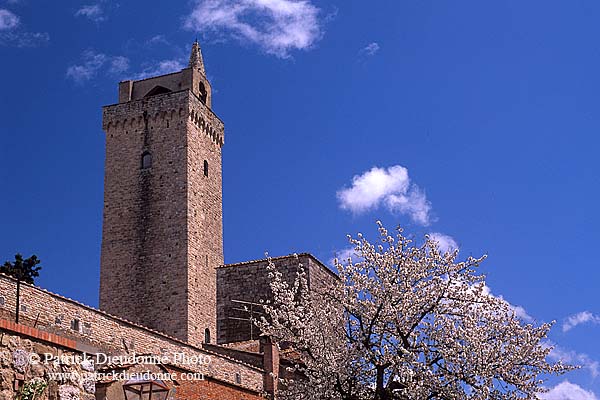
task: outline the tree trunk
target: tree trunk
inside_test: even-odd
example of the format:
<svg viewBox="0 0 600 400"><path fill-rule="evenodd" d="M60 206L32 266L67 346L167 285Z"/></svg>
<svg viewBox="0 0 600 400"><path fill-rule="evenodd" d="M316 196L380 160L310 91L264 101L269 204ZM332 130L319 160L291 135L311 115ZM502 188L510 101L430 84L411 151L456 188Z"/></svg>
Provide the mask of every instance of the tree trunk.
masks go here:
<svg viewBox="0 0 600 400"><path fill-rule="evenodd" d="M387 366L376 366L376 371L377 375L376 378L376 385L375 400L389 400L389 397L385 387L384 376L385 371Z"/></svg>

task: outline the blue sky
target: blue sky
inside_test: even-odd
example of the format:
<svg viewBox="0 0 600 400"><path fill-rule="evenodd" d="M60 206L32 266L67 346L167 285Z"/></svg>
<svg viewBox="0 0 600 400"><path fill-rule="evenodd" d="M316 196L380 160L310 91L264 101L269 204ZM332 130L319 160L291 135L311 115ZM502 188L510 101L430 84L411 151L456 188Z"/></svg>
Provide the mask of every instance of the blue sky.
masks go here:
<svg viewBox="0 0 600 400"><path fill-rule="evenodd" d="M415 237L434 232L446 243L455 243L464 255L490 255L484 266L490 288L538 321L557 321L550 339L559 346L556 354L585 366L582 370L551 381L554 391L547 399L593 399L600 395L600 314L598 261L600 184L597 162L600 139L600 3L592 0L568 1L360 1L230 0L150 2L0 0L0 72L3 79L0 100L0 187L0 256L9 260L16 251L38 254L44 265L40 286L97 306L103 186L104 137L101 128L101 106L116 102L118 80L176 71L186 64L191 43L197 36L202 45L208 75L213 85L213 109L225 121L224 174L224 225L226 262L234 262L295 252L309 252L326 261L347 249L346 234L360 232L375 236L375 220L381 219L389 228L401 223Z"/></svg>

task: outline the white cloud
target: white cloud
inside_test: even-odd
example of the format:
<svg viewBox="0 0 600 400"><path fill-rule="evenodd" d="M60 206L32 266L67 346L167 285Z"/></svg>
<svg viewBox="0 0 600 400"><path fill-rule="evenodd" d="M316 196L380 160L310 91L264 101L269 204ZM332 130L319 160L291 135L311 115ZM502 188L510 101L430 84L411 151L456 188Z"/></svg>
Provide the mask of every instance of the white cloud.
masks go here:
<svg viewBox="0 0 600 400"><path fill-rule="evenodd" d="M164 35L160 34L152 37L146 41L146 45L150 45L161 44L170 45L170 43L166 38Z"/></svg>
<svg viewBox="0 0 600 400"><path fill-rule="evenodd" d="M376 42L372 42L362 49L359 53L362 55L370 56L374 56L380 49L380 45Z"/></svg>
<svg viewBox="0 0 600 400"><path fill-rule="evenodd" d="M386 169L375 167L361 175L354 176L352 180L352 187L338 190L337 195L341 208L359 214L377 208L382 205L392 213L408 215L414 222L425 226L431 223L431 205L422 190L416 185L411 183L407 169L399 164Z"/></svg>
<svg viewBox="0 0 600 400"><path fill-rule="evenodd" d="M520 318L524 321L527 322L533 322L533 317L530 316L522 306L514 305L511 304L516 316Z"/></svg>
<svg viewBox="0 0 600 400"><path fill-rule="evenodd" d="M588 369L592 377L595 378L600 375L600 363L590 358L587 354L583 353L578 353L574 351L570 350L564 349L549 342L548 345L554 345L554 347L549 354L548 358L555 361L561 361L567 364L578 365L586 369Z"/></svg>
<svg viewBox="0 0 600 400"><path fill-rule="evenodd" d="M95 22L101 22L105 20L104 12L99 4L92 5L86 5L79 9L75 14L75 16L82 16L87 18Z"/></svg>
<svg viewBox="0 0 600 400"><path fill-rule="evenodd" d="M548 400L597 400L596 396L593 392L585 390L578 385L569 382L566 380L561 383L552 388L551 388L549 392L540 394L541 399Z"/></svg>
<svg viewBox="0 0 600 400"><path fill-rule="evenodd" d="M113 56L91 50L88 50L82 53L81 62L77 64L69 66L66 72L67 78L72 79L75 83L81 84L93 79L99 75L108 74L116 76L120 79L143 79L149 77L162 75L178 71L186 67L185 61L178 59L164 60L148 67L137 73L127 73L130 69L130 61L127 57L121 56Z"/></svg>
<svg viewBox="0 0 600 400"><path fill-rule="evenodd" d="M35 32L31 32L20 29L20 18L9 10L0 8L0 46L25 47L34 47L49 42L49 36L47 33Z"/></svg>
<svg viewBox="0 0 600 400"><path fill-rule="evenodd" d="M121 56L115 56L110 62L110 67L109 69L110 73L115 74L119 74L124 72L128 70L129 68L129 59L125 57Z"/></svg>
<svg viewBox="0 0 600 400"><path fill-rule="evenodd" d="M309 48L321 37L321 28L319 20L319 9L308 0L197 0L190 16L186 20L185 27L191 30L205 33L210 32L233 37L241 41L255 44L261 47L265 52L284 58L288 57L292 50L304 50Z"/></svg>
<svg viewBox="0 0 600 400"><path fill-rule="evenodd" d="M437 232L428 233L430 238L438 243L439 250L442 252L447 252L455 250L459 248L457 243L451 236L447 235Z"/></svg>
<svg viewBox="0 0 600 400"><path fill-rule="evenodd" d="M135 75L134 74L134 79L143 79L154 76L158 76L175 72L179 71L187 66L183 60L177 59L172 59L168 60L163 60L154 65L144 69L143 71Z"/></svg>
<svg viewBox="0 0 600 400"><path fill-rule="evenodd" d="M107 61L107 57L106 55L89 50L83 53L83 64L75 65L68 67L66 75L70 78L79 83L84 82L93 78Z"/></svg>
<svg viewBox="0 0 600 400"><path fill-rule="evenodd" d="M523 322L529 323L534 321L533 317L531 317L523 307L518 305L515 305L509 302L501 295L494 295L492 292L490 287L486 284L483 289L483 293L500 299L508 303L511 308L516 316L520 318Z"/></svg>
<svg viewBox="0 0 600 400"><path fill-rule="evenodd" d="M10 11L5 9L0 9L0 30L8 30L16 28L19 24L20 18Z"/></svg>
<svg viewBox="0 0 600 400"><path fill-rule="evenodd" d="M353 263L360 262L363 260L356 252L352 246L351 248L347 248L336 251L334 255L329 261L329 265L335 266L334 261L336 257L340 263L345 264L347 263L348 259L351 259Z"/></svg>
<svg viewBox="0 0 600 400"><path fill-rule="evenodd" d="M48 33L34 32L18 31L12 30L10 31L0 31L0 45L6 46L21 47L35 47L47 43L50 39Z"/></svg>
<svg viewBox="0 0 600 400"><path fill-rule="evenodd" d="M592 313L587 311L583 311L573 315L569 316L565 321L562 326L562 331L567 332L577 326L581 324L588 323L600 324L600 316L592 314Z"/></svg>
<svg viewBox="0 0 600 400"><path fill-rule="evenodd" d="M360 257L358 257L354 248L345 248L347 249L343 249L336 252L336 258L341 261L345 261L349 259L357 260Z"/></svg>
<svg viewBox="0 0 600 400"><path fill-rule="evenodd" d="M83 83L90 80L99 74L103 69L112 74L121 74L129 68L129 61L127 58L120 56L109 56L105 54L96 52L92 50L86 50L82 56L82 63L68 67L66 74L68 78L72 79L77 83Z"/></svg>

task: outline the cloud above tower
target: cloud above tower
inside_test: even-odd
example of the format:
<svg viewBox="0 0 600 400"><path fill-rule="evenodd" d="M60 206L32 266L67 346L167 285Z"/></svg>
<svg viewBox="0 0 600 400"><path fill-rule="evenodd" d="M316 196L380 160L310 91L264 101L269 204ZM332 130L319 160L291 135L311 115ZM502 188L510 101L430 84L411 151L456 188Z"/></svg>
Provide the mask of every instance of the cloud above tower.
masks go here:
<svg viewBox="0 0 600 400"><path fill-rule="evenodd" d="M0 46L21 47L34 47L49 42L49 36L47 33L27 31L21 22L21 18L17 15L8 9L0 8Z"/></svg>
<svg viewBox="0 0 600 400"><path fill-rule="evenodd" d="M80 17L84 17L94 22L103 22L106 18L104 12L100 4L93 4L91 5L85 5L76 11L75 16Z"/></svg>
<svg viewBox="0 0 600 400"><path fill-rule="evenodd" d="M112 56L97 52L91 49L89 49L83 52L80 63L69 66L66 72L66 77L77 83L81 84L92 79L97 76L99 72L104 71L113 75L120 75L129 69L129 59L122 56Z"/></svg>
<svg viewBox="0 0 600 400"><path fill-rule="evenodd" d="M185 25L187 29L202 33L216 34L223 38L233 38L245 43L250 43L258 46L267 53L283 58L288 58L292 50L307 50L323 35L319 19L320 9L307 0L197 0L191 13L186 19Z"/></svg>

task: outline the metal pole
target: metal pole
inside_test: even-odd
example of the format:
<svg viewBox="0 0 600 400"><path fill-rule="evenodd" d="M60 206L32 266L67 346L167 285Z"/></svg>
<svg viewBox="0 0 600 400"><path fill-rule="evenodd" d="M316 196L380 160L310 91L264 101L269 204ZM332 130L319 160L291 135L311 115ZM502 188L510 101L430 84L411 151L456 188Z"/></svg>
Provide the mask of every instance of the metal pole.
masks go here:
<svg viewBox="0 0 600 400"><path fill-rule="evenodd" d="M253 304L250 304L250 340L253 340L253 323L252 319L253 315Z"/></svg>

